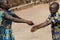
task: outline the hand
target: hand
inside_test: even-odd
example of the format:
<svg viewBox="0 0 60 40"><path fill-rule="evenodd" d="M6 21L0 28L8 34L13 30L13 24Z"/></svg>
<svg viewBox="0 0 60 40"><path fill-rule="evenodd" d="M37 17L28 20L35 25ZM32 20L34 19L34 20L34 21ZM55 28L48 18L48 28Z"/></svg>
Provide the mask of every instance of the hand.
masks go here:
<svg viewBox="0 0 60 40"><path fill-rule="evenodd" d="M29 25L33 25L35 24L31 21L27 21L27 24Z"/></svg>
<svg viewBox="0 0 60 40"><path fill-rule="evenodd" d="M35 32L36 30L40 29L40 26L38 25L37 25L33 26L33 28L31 30L31 32Z"/></svg>

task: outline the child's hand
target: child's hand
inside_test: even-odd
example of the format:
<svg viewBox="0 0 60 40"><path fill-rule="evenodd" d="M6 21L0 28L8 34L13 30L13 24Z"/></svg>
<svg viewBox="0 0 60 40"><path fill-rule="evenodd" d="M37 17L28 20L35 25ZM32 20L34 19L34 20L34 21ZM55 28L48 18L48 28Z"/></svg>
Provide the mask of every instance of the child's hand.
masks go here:
<svg viewBox="0 0 60 40"><path fill-rule="evenodd" d="M34 32L38 30L39 28L40 30L40 26L38 25L37 25L33 26L33 28L31 30L31 32Z"/></svg>
<svg viewBox="0 0 60 40"><path fill-rule="evenodd" d="M27 21L27 24L29 25L33 25L35 24L31 21Z"/></svg>

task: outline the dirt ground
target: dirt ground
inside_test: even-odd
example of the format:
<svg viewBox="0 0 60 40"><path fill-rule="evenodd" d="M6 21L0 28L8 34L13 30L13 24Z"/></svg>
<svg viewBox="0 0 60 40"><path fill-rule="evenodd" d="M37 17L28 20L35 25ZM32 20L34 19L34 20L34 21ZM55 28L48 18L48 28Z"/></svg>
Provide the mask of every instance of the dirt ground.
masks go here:
<svg viewBox="0 0 60 40"><path fill-rule="evenodd" d="M15 40L52 40L51 30L51 26L50 25L44 28L40 29L33 33L30 31L32 27L33 26L30 26L24 23L13 23L12 28L14 36L15 36ZM17 15L23 18L28 20L32 20L35 24L36 25L43 22L47 19L49 14L50 14L49 11L49 5L47 4L40 4L38 5L27 9L23 9L25 10L15 12ZM58 0L58 2L59 2L59 1ZM59 11L60 13L60 10Z"/></svg>

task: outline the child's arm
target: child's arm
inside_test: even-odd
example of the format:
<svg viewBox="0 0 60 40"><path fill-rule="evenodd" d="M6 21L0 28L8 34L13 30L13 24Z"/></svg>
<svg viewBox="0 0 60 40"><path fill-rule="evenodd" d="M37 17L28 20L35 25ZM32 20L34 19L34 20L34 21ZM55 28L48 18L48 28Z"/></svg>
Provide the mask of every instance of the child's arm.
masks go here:
<svg viewBox="0 0 60 40"><path fill-rule="evenodd" d="M46 20L46 21L40 24L33 26L33 29L32 27L31 32L34 32L39 29L47 26L52 23L51 22L50 20Z"/></svg>
<svg viewBox="0 0 60 40"><path fill-rule="evenodd" d="M12 10L8 10L8 12L12 14L13 17L21 19L21 17L17 16Z"/></svg>
<svg viewBox="0 0 60 40"><path fill-rule="evenodd" d="M12 13L12 15L13 17L21 19L22 18L16 15L17 14Z"/></svg>
<svg viewBox="0 0 60 40"><path fill-rule="evenodd" d="M30 25L33 25L33 22L28 20L23 19L21 18L22 19L16 18L12 16L7 13L6 12L4 18L9 19L7 20L12 20L13 22L22 23L26 23Z"/></svg>

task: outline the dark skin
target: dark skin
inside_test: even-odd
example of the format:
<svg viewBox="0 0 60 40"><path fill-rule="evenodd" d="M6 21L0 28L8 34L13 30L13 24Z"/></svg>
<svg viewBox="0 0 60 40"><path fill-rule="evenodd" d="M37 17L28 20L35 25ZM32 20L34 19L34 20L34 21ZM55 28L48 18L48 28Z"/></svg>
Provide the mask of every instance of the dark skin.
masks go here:
<svg viewBox="0 0 60 40"><path fill-rule="evenodd" d="M12 14L12 16L8 14L10 13L5 13L7 14L2 18L4 18L8 20L12 20L13 22L20 23L27 23L29 25L34 25L34 23L32 21L21 18L15 14ZM9 11L7 10L11 7L10 6L9 7L7 3L3 3L3 10Z"/></svg>
<svg viewBox="0 0 60 40"><path fill-rule="evenodd" d="M41 28L43 28L47 26L52 23L51 20L46 19L46 21L40 24L36 25L32 27L31 32L34 32ZM49 6L49 9L51 14L54 13L58 12L56 5L51 5L53 6Z"/></svg>

